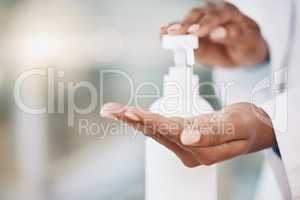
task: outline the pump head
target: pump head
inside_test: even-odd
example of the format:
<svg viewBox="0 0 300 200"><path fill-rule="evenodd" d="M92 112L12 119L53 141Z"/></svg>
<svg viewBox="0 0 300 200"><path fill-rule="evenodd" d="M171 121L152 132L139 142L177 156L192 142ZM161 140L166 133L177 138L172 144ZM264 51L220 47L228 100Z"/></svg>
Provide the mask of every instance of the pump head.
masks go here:
<svg viewBox="0 0 300 200"><path fill-rule="evenodd" d="M198 48L199 44L198 39L196 36L192 35L173 35L175 36L169 35L164 35L162 39L162 47L165 49L174 51L174 58L175 66L184 66L189 65L191 66L195 64L195 59L194 50Z"/></svg>

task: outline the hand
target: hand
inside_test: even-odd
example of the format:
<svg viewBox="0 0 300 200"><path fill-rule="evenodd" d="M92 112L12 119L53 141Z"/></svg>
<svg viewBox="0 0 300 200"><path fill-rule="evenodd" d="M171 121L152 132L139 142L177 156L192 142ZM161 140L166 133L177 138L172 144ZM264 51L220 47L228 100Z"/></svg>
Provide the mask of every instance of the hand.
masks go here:
<svg viewBox="0 0 300 200"><path fill-rule="evenodd" d="M210 3L203 7L199 8L193 9L182 22L168 25L161 28L161 35L168 34L176 35L179 34L194 34L199 37L199 48L196 52L197 59L199 63L215 66L216 65L224 67L233 67L258 64L264 61L268 58L268 48L267 44L263 38L259 26L254 21L240 12L236 7L231 4L223 2L223 3L214 4Z"/></svg>
<svg viewBox="0 0 300 200"><path fill-rule="evenodd" d="M122 105L114 103L105 104L101 112L102 116L123 121L136 129L144 133L175 153L187 167L195 167L203 164L209 165L239 156L245 154L258 151L276 145L275 135L270 120L265 112L261 109L249 103L242 103L234 104L220 111L200 116L187 119L176 117L169 118L133 107L126 107Z"/></svg>

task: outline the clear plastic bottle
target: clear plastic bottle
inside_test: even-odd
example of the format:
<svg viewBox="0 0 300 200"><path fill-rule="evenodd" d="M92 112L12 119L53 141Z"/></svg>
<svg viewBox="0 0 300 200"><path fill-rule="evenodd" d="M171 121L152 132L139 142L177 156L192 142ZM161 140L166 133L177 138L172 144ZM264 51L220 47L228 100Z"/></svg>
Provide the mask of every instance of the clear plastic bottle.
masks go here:
<svg viewBox="0 0 300 200"><path fill-rule="evenodd" d="M181 200L185 199L192 200L197 200L201 199L210 200L217 200L217 170L216 166L189 168L185 166L175 154L161 145L151 139L147 139L146 144L146 200ZM175 66L170 68L169 74L164 77L163 97L154 102L150 109L154 112L166 116L172 116L191 117L214 111L209 103L199 95L199 77L193 74L193 69L187 65L193 65L194 61L194 51L198 46L198 39L186 34L185 36L165 36L168 38L163 38L163 48L174 50L175 58Z"/></svg>

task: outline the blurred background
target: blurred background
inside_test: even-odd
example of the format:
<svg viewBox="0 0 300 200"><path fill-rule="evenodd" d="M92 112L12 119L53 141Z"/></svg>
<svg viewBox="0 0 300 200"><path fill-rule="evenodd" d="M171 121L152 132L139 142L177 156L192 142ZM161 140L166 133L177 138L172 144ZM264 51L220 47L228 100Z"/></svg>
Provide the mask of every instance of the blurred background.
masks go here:
<svg viewBox="0 0 300 200"><path fill-rule="evenodd" d="M127 103L129 99L129 89L128 81L123 77L111 75L105 76L105 81L100 79L99 70L104 69L116 69L124 71L131 78L135 85L145 81L150 81L161 87L163 75L167 72L172 60L170 53L161 50L159 38L159 29L162 24L181 19L187 11L193 7L201 5L201 1L191 0L186 1L174 0L159 1L133 0L128 1L106 0L91 0L87 1L73 0L0 0L0 61L1 65L0 72L0 120L0 200L24 199L39 200L43 199L64 200L86 199L90 200L99 199L144 199L144 138L140 135L134 138L127 135L105 136L102 129L96 134L81 134L78 128L80 118L87 120L91 123L108 124L112 122L99 117L100 106L105 102L112 101ZM63 77L55 76L54 87L54 104L68 107L67 86L65 86L64 98L58 98L58 82L71 82L89 81L97 88L98 96L97 108L91 113L84 115L75 115L74 126L68 127L67 110L63 113L54 112L47 115L32 115L22 112L15 104L13 91L15 83L20 74L32 69L46 69L49 67L65 73ZM46 77L34 77L24 83L22 91L22 97L24 102L32 107L39 108L47 105L47 90ZM85 107L90 101L90 97L86 90L82 89L76 93L75 102L78 107ZM156 99L149 98L145 100L141 99L140 104L147 107ZM100 81L102 81L104 90L102 96L104 102L100 101ZM144 94L151 93L151 89L145 88Z"/></svg>

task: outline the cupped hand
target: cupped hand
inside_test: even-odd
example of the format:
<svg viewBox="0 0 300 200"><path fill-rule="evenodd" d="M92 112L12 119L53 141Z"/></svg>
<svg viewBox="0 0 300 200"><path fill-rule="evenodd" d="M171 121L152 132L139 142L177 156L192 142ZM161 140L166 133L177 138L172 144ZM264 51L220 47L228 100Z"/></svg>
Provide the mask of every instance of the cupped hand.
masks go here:
<svg viewBox="0 0 300 200"><path fill-rule="evenodd" d="M276 145L275 137L271 122L266 113L261 109L249 103L240 103L229 106L220 111L191 118L171 117L166 117L134 107L128 107L115 103L110 103L103 106L101 113L103 117L119 120L124 122L153 139L176 154L187 167L195 167L201 165L210 165L245 154L258 151Z"/></svg>
<svg viewBox="0 0 300 200"><path fill-rule="evenodd" d="M184 34L194 34L199 37L199 48L196 52L197 59L199 63L215 66L230 67L234 67L252 65L258 64L264 62L268 57L268 46L261 33L259 26L250 18L245 15L237 8L229 3L224 2L215 4L210 3L203 7L193 9L182 22L169 24L169 25L161 27L161 35L169 34L173 35Z"/></svg>

